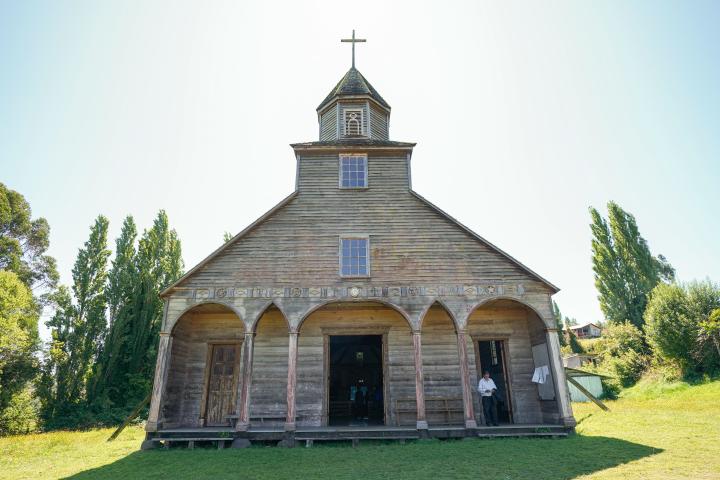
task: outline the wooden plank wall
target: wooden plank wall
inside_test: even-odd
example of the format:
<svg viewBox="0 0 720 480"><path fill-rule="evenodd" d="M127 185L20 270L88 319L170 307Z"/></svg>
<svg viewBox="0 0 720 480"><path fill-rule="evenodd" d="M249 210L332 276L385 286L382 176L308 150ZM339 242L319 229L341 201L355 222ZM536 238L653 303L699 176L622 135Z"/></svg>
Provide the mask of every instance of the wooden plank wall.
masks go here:
<svg viewBox="0 0 720 480"><path fill-rule="evenodd" d="M265 420L262 425L280 425L284 424L287 408L288 351L289 347L288 326L280 311L273 308L261 317L257 326L254 346L252 383L250 391L250 415L251 425L260 425L255 419L262 417L278 417L274 420Z"/></svg>
<svg viewBox="0 0 720 480"><path fill-rule="evenodd" d="M201 408L205 391L205 379L208 354L208 342L242 342L244 335L244 326L240 319L232 313L187 313L179 320L173 332L170 368L163 412L165 428L179 427L200 427L203 414ZM238 392L242 377L238 375ZM241 366L239 361L237 368L239 373Z"/></svg>
<svg viewBox="0 0 720 480"><path fill-rule="evenodd" d="M530 319L530 314L528 310L522 307L496 307L488 306L477 310L470 315L467 330L471 337L481 337L485 339L498 339L507 338L506 350L509 358L508 366L511 388L515 423L542 423L543 417L540 402L536 385L531 381L535 366L533 361L532 354L529 323L539 323L542 328L541 322L537 317ZM476 378L473 384L473 392L476 416L480 425L479 417L480 411L477 390L477 369L473 354L473 364L469 367L475 372Z"/></svg>
<svg viewBox="0 0 720 480"><path fill-rule="evenodd" d="M448 418L443 414L430 412L433 403L431 399L439 397L457 399L453 403L462 407L462 385L460 377L460 370L457 337L451 318L442 307L435 305L428 311L422 326L422 343L424 386L428 424L443 424L448 423ZM463 417L461 413L449 419L451 423L463 424Z"/></svg>
<svg viewBox="0 0 720 480"><path fill-rule="evenodd" d="M370 125L371 135L373 139L380 139L385 140L389 139L388 116L385 111L376 106L374 103L370 103Z"/></svg>
<svg viewBox="0 0 720 480"><path fill-rule="evenodd" d="M369 189L361 191L338 189L338 156L334 154L300 158L299 195L241 240L232 245L183 282L182 286L208 287L233 285L292 286L327 286L353 284L456 284L484 282L523 282L527 294L547 293L548 289L502 255L472 237L409 193L406 158L387 154L369 156ZM338 276L338 236L346 233L368 233L371 240L371 279L355 279L348 281Z"/></svg>
<svg viewBox="0 0 720 480"><path fill-rule="evenodd" d="M338 131L337 107L333 104L331 107L323 112L320 117L320 140L323 141L336 139Z"/></svg>

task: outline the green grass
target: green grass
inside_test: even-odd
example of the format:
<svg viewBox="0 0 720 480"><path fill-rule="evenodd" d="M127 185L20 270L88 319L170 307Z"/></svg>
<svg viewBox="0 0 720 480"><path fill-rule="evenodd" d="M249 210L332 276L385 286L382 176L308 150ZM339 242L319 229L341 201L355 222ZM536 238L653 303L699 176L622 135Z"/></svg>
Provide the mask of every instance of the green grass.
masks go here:
<svg viewBox="0 0 720 480"><path fill-rule="evenodd" d="M57 432L0 439L0 478L78 478L170 478L174 480L205 478L268 479L434 479L556 479L585 478L600 479L639 478L646 480L682 478L703 479L720 479L720 458L718 447L720 435L720 380L702 385L672 384L663 386L642 384L625 392L619 400L608 402L612 411L606 414L591 404L574 404L579 434L566 439L520 439L412 442L407 444L372 444L353 449L343 445L333 445L291 449L256 447L243 450L177 449L142 452L137 450L144 434L138 426L128 429L114 442L106 443L110 429L81 432Z"/></svg>

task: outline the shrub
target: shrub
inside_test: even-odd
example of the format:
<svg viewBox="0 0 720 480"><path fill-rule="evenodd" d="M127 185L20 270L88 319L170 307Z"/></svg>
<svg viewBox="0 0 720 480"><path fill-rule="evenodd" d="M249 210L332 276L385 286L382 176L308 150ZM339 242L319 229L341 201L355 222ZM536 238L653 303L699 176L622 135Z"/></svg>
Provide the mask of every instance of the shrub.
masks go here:
<svg viewBox="0 0 720 480"><path fill-rule="evenodd" d="M645 316L648 339L656 355L662 359L677 363L685 375L720 370L720 337L720 329L717 318L713 312L720 307L720 288L708 281L692 283L686 286L677 284L668 285L660 284L652 291Z"/></svg>
<svg viewBox="0 0 720 480"><path fill-rule="evenodd" d="M11 398L7 406L0 414L0 435L26 434L36 430L38 423L38 412L39 408L38 401L34 398L30 389L27 388L14 394Z"/></svg>

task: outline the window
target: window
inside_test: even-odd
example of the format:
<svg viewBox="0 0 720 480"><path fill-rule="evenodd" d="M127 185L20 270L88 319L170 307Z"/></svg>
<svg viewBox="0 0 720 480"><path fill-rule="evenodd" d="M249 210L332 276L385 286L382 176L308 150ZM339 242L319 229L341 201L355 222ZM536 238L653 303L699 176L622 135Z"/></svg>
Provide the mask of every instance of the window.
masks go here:
<svg viewBox="0 0 720 480"><path fill-rule="evenodd" d="M361 136L363 133L363 111L360 109L343 109L344 115L344 136Z"/></svg>
<svg viewBox="0 0 720 480"><path fill-rule="evenodd" d="M340 188L367 188L367 155L349 154L340 154Z"/></svg>
<svg viewBox="0 0 720 480"><path fill-rule="evenodd" d="M344 237L340 239L340 272L342 276L369 276L369 239L366 237Z"/></svg>

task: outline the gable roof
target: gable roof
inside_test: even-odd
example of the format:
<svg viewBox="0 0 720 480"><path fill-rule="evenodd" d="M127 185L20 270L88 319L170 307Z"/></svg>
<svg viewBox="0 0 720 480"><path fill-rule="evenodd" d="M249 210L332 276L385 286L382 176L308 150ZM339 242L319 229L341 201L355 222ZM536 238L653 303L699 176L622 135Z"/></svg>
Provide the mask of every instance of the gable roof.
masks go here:
<svg viewBox="0 0 720 480"><path fill-rule="evenodd" d="M459 227L471 236L489 247L509 260L531 276L542 282L547 286L555 293L560 292L559 288L529 268L501 249L485 239L457 220L410 188L410 193L420 200L422 202L455 225Z"/></svg>
<svg viewBox="0 0 720 480"><path fill-rule="evenodd" d="M318 111L329 103L337 96L367 95L384 107L389 110L391 108L388 104L365 78L354 66L349 70L317 108Z"/></svg>
<svg viewBox="0 0 720 480"><path fill-rule="evenodd" d="M159 297L164 297L171 293L172 290L220 254L227 248L238 240L245 236L263 223L275 213L281 209L297 196L298 192L296 189L284 199L228 241L214 251L173 283L160 292Z"/></svg>
<svg viewBox="0 0 720 480"><path fill-rule="evenodd" d="M568 325L567 328L568 329L576 330L591 325L596 327L597 328L602 330L602 326L597 323L591 321L587 321L576 325Z"/></svg>
<svg viewBox="0 0 720 480"><path fill-rule="evenodd" d="M274 214L283 208L298 195L298 191L296 190L240 232L209 255L172 284L167 287L160 293L160 297L164 297L170 294L172 290L220 254L231 245L245 236L267 220ZM524 271L550 288L553 293L557 293L559 288L499 248L476 233L442 210L410 188L409 193L440 215L470 235L470 236L486 245L504 257Z"/></svg>

